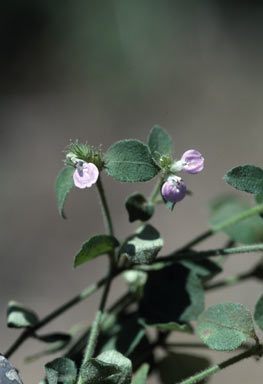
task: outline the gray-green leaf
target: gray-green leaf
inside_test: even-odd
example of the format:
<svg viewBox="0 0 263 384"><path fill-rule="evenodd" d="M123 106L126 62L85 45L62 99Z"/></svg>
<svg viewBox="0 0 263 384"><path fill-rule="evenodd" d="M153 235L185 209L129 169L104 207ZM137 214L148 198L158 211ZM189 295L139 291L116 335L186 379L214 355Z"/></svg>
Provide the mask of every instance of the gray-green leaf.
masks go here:
<svg viewBox="0 0 263 384"><path fill-rule="evenodd" d="M77 378L77 370L74 362L71 360L67 358L61 357L63 358L58 358L50 362L45 365L46 375L48 382L48 384L71 384L75 383L75 379Z"/></svg>
<svg viewBox="0 0 263 384"><path fill-rule="evenodd" d="M234 168L227 172L227 173L224 177L224 179L228 184L237 189L243 191L254 194L263 194L263 169L252 165L246 165L240 166Z"/></svg>
<svg viewBox="0 0 263 384"><path fill-rule="evenodd" d="M237 222L232 225L226 227L222 230L233 240L245 244L251 244L263 241L263 224L262 220L259 216L255 215L246 218L246 219ZM211 211L212 213L210 221L210 225L214 228L234 216L241 214L252 207L245 202L237 197L233 196L225 196L214 200L211 205Z"/></svg>
<svg viewBox="0 0 263 384"><path fill-rule="evenodd" d="M139 228L135 235L128 238L120 250L120 254L125 255L128 259L134 263L146 264L150 264L156 257L159 252L163 246L163 240L160 236L159 232L155 228L149 224Z"/></svg>
<svg viewBox="0 0 263 384"><path fill-rule="evenodd" d="M11 301L8 303L7 314L7 323L8 327L13 328L27 328L32 327L38 323L39 319L36 313L30 309L29 309L25 307L20 303L15 301Z"/></svg>
<svg viewBox="0 0 263 384"><path fill-rule="evenodd" d="M149 365L147 363L143 363L136 372L132 380L132 384L146 384L147 377L149 369Z"/></svg>
<svg viewBox="0 0 263 384"><path fill-rule="evenodd" d="M151 130L149 135L148 138L148 145L150 149L150 151L154 160L158 163L162 155L171 155L173 152L173 144L171 139L167 132L162 128L157 125L155 125Z"/></svg>
<svg viewBox="0 0 263 384"><path fill-rule="evenodd" d="M198 334L202 341L212 349L222 351L229 351L238 348L247 338L256 338L252 317L249 309L241 304L229 302L213 305L205 311L199 316L197 324L198 328Z"/></svg>
<svg viewBox="0 0 263 384"><path fill-rule="evenodd" d="M135 139L126 140L117 142L110 147L107 151L104 158L105 170L108 174L119 181L128 182L140 182L152 179L159 171L159 169L153 161L147 145Z"/></svg>
<svg viewBox="0 0 263 384"><path fill-rule="evenodd" d="M118 240L115 237L107 235L96 235L92 237L82 245L81 250L76 254L74 262L74 266L75 268L80 265L89 261L100 255L102 255L110 252L114 250L114 248L118 246L119 244Z"/></svg>
<svg viewBox="0 0 263 384"><path fill-rule="evenodd" d="M263 329L263 293L258 300L255 307L254 318L255 321L258 326L262 331Z"/></svg>
<svg viewBox="0 0 263 384"><path fill-rule="evenodd" d="M97 358L90 359L82 369L81 374L82 379L85 384L96 384L100 383L115 384L130 384L131 380L132 372L132 366L131 361L120 353L114 350L102 352Z"/></svg>
<svg viewBox="0 0 263 384"><path fill-rule="evenodd" d="M133 222L137 220L145 221L149 220L152 216L154 212L154 205L150 202L148 202L146 198L141 194L136 192L128 197L125 202L125 206L128 212L129 216L129 222Z"/></svg>
<svg viewBox="0 0 263 384"><path fill-rule="evenodd" d="M69 192L74 185L73 176L74 171L75 171L73 167L64 167L60 172L56 180L56 196L60 215L65 219L66 217L64 211L64 207L65 201Z"/></svg>

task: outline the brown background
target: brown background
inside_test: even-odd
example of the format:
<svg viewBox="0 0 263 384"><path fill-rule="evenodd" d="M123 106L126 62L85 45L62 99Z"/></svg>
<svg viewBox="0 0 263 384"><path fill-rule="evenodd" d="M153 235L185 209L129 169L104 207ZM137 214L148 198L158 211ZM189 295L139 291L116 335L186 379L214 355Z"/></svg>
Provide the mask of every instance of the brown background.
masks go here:
<svg viewBox="0 0 263 384"><path fill-rule="evenodd" d="M239 164L251 164L262 165L263 118L262 99L263 95L262 10L261 2L217 1L99 1L0 1L0 94L1 216L1 264L0 273L1 291L0 302L1 352L5 351L20 332L6 328L6 306L9 299L15 299L34 309L42 316L102 276L105 268L104 258L98 259L76 270L72 268L73 257L80 246L90 235L103 232L103 224L95 188L83 191L75 190L70 194L66 209L69 220L63 221L58 215L54 191L55 178L62 166L63 150L70 140L78 138L94 145L103 144L104 150L116 140L134 137L145 141L150 129L155 123L165 127L173 138L178 158L187 149L194 148L202 152L206 160L204 172L196 176L185 176L185 181L195 194L178 205L173 213L160 206L153 223L158 227L165 240L164 252L174 249L207 228L208 204L212 197L231 190L221 178L227 170ZM136 190L149 193L153 183L131 185L118 183L105 175L105 186L112 209L117 236L124 237L135 227L129 224L122 202L128 194ZM235 287L208 294L206 305L226 301L240 302L252 309L263 288L260 283L252 281ZM262 366L250 360L233 367L212 378L211 383L218 384L224 381L234 383L261 383ZM51 323L45 330L67 330L75 322L91 322L100 297L96 295ZM25 384L34 384L43 377L43 364L47 359L31 365L23 365L23 358L42 348L40 343L27 341L11 360L20 370ZM226 264L226 275L246 270L259 256L251 254L233 257ZM220 246L225 239L224 235L217 235L200 248ZM220 362L231 354L207 352L203 348L202 355L211 355L214 362ZM125 288L123 282L113 284L110 301ZM199 340L186 335L183 340Z"/></svg>

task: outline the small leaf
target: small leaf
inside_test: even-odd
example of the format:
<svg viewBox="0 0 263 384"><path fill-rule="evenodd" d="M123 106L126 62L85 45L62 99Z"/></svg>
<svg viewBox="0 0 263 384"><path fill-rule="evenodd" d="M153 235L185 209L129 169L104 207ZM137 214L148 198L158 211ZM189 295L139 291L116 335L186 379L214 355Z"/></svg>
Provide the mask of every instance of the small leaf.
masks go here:
<svg viewBox="0 0 263 384"><path fill-rule="evenodd" d="M60 172L56 180L56 196L60 215L65 219L66 217L64 213L64 206L66 198L71 189L74 185L73 176L74 171L75 171L73 167L64 167Z"/></svg>
<svg viewBox="0 0 263 384"><path fill-rule="evenodd" d="M204 260L190 261L185 260L180 263L185 266L194 272L200 277L204 279L202 280L207 280L212 278L221 272L222 272L222 268L215 262L211 260L207 259Z"/></svg>
<svg viewBox="0 0 263 384"><path fill-rule="evenodd" d="M149 180L156 176L159 171L159 169L153 161L151 155L147 146L138 140L131 139L129 140L119 141L112 145L107 151L104 158L105 170L108 174L119 181L128 182L140 182Z"/></svg>
<svg viewBox="0 0 263 384"><path fill-rule="evenodd" d="M172 212L173 211L176 204L176 203L165 200L164 199L164 203L167 208Z"/></svg>
<svg viewBox="0 0 263 384"><path fill-rule="evenodd" d="M71 339L71 335L64 333L56 332L58 333L54 333L43 335L35 335L34 337L39 340L46 343L54 343L60 341L68 343Z"/></svg>
<svg viewBox="0 0 263 384"><path fill-rule="evenodd" d="M237 189L243 191L254 194L263 194L263 169L252 165L246 165L240 166L234 168L227 172L227 173L224 177L224 179L228 184Z"/></svg>
<svg viewBox="0 0 263 384"><path fill-rule="evenodd" d="M50 362L45 365L46 375L48 382L48 384L74 384L77 377L77 370L74 362L71 360L67 358L61 357L63 358L58 358Z"/></svg>
<svg viewBox="0 0 263 384"><path fill-rule="evenodd" d="M139 306L140 315L144 320L147 325L154 324L164 324L172 322L179 323L186 323L197 318L197 317L204 309L204 292L200 280L194 272L180 263L177 263L155 271L156 270L148 271L148 278L144 290L144 295Z"/></svg>
<svg viewBox="0 0 263 384"><path fill-rule="evenodd" d="M135 263L146 264L150 264L156 257L159 252L163 246L163 241L158 231L154 227L148 224L139 228L136 234L127 239L123 245L120 250L120 254L126 256L131 262Z"/></svg>
<svg viewBox="0 0 263 384"><path fill-rule="evenodd" d="M105 351L95 358L90 359L86 364L81 370L81 378L85 384L96 384L100 383L117 384L130 384L131 380L132 372L132 366L131 361L120 353L116 351L112 350L113 351Z"/></svg>
<svg viewBox="0 0 263 384"><path fill-rule="evenodd" d="M12 364L2 355L0 353L0 383L3 384L23 384L22 381L18 375L16 368L14 368Z"/></svg>
<svg viewBox="0 0 263 384"><path fill-rule="evenodd" d="M80 265L89 261L100 255L102 255L110 252L114 250L114 248L118 246L120 244L119 243L115 237L107 235L95 235L83 244L81 250L76 254L74 262L74 266L75 268Z"/></svg>
<svg viewBox="0 0 263 384"><path fill-rule="evenodd" d="M155 125L151 130L149 135L148 138L148 145L153 158L158 164L160 159L163 155L171 155L173 152L173 144L171 139L167 132L162 128L157 125Z"/></svg>
<svg viewBox="0 0 263 384"><path fill-rule="evenodd" d="M131 384L146 384L147 377L149 370L149 366L147 363L143 363L136 372L132 380Z"/></svg>
<svg viewBox="0 0 263 384"><path fill-rule="evenodd" d="M254 319L256 323L261 330L263 330L263 295L261 295L256 304L255 309L254 315Z"/></svg>
<svg viewBox="0 0 263 384"><path fill-rule="evenodd" d="M24 307L23 304L19 303L15 301L11 301L8 303L7 314L7 323L8 327L13 328L27 328L32 327L38 323L39 319L36 313L30 309Z"/></svg>
<svg viewBox="0 0 263 384"><path fill-rule="evenodd" d="M152 324L146 324L142 318L140 321L145 327L149 327L156 328L162 330L173 331L186 333L193 334L193 329L190 324L182 324L175 322L160 323Z"/></svg>
<svg viewBox="0 0 263 384"><path fill-rule="evenodd" d="M233 224L223 229L223 232L227 234L232 240L245 244L251 244L263 241L263 226L262 219L258 216L254 215ZM242 200L237 197L233 196L224 196L216 199L212 202L211 207L212 215L210 220L210 224L213 228L234 216L241 214L247 210L251 208L251 206Z"/></svg>
<svg viewBox="0 0 263 384"><path fill-rule="evenodd" d="M152 203L148 203L147 199L141 194L136 192L128 197L125 202L125 206L128 212L129 216L129 222L133 222L137 220L145 221L149 220L152 216L154 212L154 206Z"/></svg>
<svg viewBox="0 0 263 384"><path fill-rule="evenodd" d="M236 349L248 338L256 338L252 317L249 309L241 304L235 303L228 302L214 305L209 308L199 316L197 325L198 327L198 333L203 342L208 345L212 349L222 351L228 351Z"/></svg>

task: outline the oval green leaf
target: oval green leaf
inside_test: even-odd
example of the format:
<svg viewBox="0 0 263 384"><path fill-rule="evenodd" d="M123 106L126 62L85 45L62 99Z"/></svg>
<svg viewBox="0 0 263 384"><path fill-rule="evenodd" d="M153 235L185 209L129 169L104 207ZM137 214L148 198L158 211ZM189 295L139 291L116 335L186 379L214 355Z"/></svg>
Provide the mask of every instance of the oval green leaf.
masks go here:
<svg viewBox="0 0 263 384"><path fill-rule="evenodd" d="M133 222L137 220L145 221L149 220L152 216L154 212L154 206L153 204L148 202L146 198L141 194L136 192L128 197L125 202L125 206L128 212L130 222Z"/></svg>
<svg viewBox="0 0 263 384"><path fill-rule="evenodd" d="M131 262L135 263L144 264L148 264L152 263L163 246L163 240L160 236L160 234L154 227L148 224L139 228L136 234L127 239L123 245L120 250L120 254L126 256Z"/></svg>
<svg viewBox="0 0 263 384"><path fill-rule="evenodd" d="M151 154L154 160L158 163L161 157L161 156L166 155L170 156L173 152L173 144L171 139L167 132L164 129L157 125L155 125L151 130L149 135L148 138L148 145L150 149Z"/></svg>
<svg viewBox="0 0 263 384"><path fill-rule="evenodd" d="M202 341L212 349L222 351L230 351L238 348L243 342L249 338L256 338L252 317L249 309L241 304L229 302L213 305L199 316L197 324L198 328L198 334Z"/></svg>
<svg viewBox="0 0 263 384"><path fill-rule="evenodd" d="M80 265L89 261L100 255L102 255L110 252L114 250L119 244L118 240L115 237L107 235L96 235L92 237L82 245L81 250L76 254L74 262L74 266L75 268Z"/></svg>
<svg viewBox="0 0 263 384"><path fill-rule="evenodd" d="M46 379L47 377L48 384L74 384L77 377L77 370L74 362L68 358L62 357L63 358L58 358L50 362L45 365L46 375Z"/></svg>
<svg viewBox="0 0 263 384"><path fill-rule="evenodd" d="M228 184L237 189L243 191L254 194L263 194L263 169L252 165L246 165L240 166L234 168L227 172L227 173L224 177L224 179Z"/></svg>
<svg viewBox="0 0 263 384"><path fill-rule="evenodd" d="M56 196L60 215L65 219L66 217L64 211L64 207L65 201L71 189L74 185L73 176L74 171L75 171L73 167L66 167L61 170L56 180Z"/></svg>
<svg viewBox="0 0 263 384"><path fill-rule="evenodd" d="M37 314L33 311L32 310L27 308L22 304L18 302L14 301L10 301L8 304L7 313L7 323L8 327L13 328L29 328L34 326L38 323L39 319Z"/></svg>
<svg viewBox="0 0 263 384"><path fill-rule="evenodd" d="M263 225L262 220L258 215L254 215L233 224L223 229L223 232L227 234L231 239L237 242L245 244L251 244L263 241ZM251 206L242 200L237 197L233 196L226 196L214 200L211 205L211 214L210 225L215 228L222 223L227 220L236 215L241 214L251 208Z"/></svg>
<svg viewBox="0 0 263 384"><path fill-rule="evenodd" d="M110 147L107 151L104 158L105 170L108 174L119 181L128 182L141 182L149 180L156 176L159 171L159 169L153 161L148 148L144 143L134 139L125 140L117 142Z"/></svg>
<svg viewBox="0 0 263 384"><path fill-rule="evenodd" d="M149 366L147 363L143 363L136 372L132 380L131 384L146 384L148 372L149 372Z"/></svg>

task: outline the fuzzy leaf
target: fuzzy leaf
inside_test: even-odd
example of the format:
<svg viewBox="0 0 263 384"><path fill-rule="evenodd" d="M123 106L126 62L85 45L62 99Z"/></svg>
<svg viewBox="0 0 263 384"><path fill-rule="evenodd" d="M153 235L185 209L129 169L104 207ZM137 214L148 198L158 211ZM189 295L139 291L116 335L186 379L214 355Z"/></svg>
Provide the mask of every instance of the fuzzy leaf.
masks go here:
<svg viewBox="0 0 263 384"><path fill-rule="evenodd" d="M0 354L0 383L3 384L23 384L22 381L18 375L17 371L13 366L4 356Z"/></svg>
<svg viewBox="0 0 263 384"><path fill-rule="evenodd" d="M143 363L136 372L132 380L132 383L130 384L146 384L147 377L149 370L149 365L147 363Z"/></svg>
<svg viewBox="0 0 263 384"><path fill-rule="evenodd" d="M58 358L46 364L45 367L48 384L74 384L77 377L77 370L74 362L68 358L62 357L63 358Z"/></svg>
<svg viewBox="0 0 263 384"><path fill-rule="evenodd" d="M227 173L224 177L224 179L228 184L237 189L243 191L254 194L263 194L263 169L252 165L246 165L240 166L234 168L227 172Z"/></svg>
<svg viewBox="0 0 263 384"><path fill-rule="evenodd" d="M125 202L125 206L128 212L129 216L129 222L133 222L137 220L145 221L149 220L152 216L154 212L154 206L152 203L148 203L147 199L141 194L136 192L128 197Z"/></svg>
<svg viewBox="0 0 263 384"><path fill-rule="evenodd" d="M149 136L148 137L148 145L150 149L150 151L154 160L158 163L162 155L171 155L173 152L173 144L171 139L167 132L162 128L156 125L151 129Z"/></svg>
<svg viewBox="0 0 263 384"><path fill-rule="evenodd" d="M263 330L263 295L261 295L256 304L255 309L254 315L254 319L256 323L261 330Z"/></svg>
<svg viewBox="0 0 263 384"><path fill-rule="evenodd" d="M263 226L262 219L258 216L254 215L249 217L223 229L223 232L227 234L232 240L245 244L251 244L263 241ZM218 225L234 216L242 213L247 210L251 208L249 204L238 198L234 196L227 196L220 198L216 199L212 202L211 207L212 215L210 221L212 228L214 228Z"/></svg>
<svg viewBox="0 0 263 384"><path fill-rule="evenodd" d="M204 309L204 292L200 281L196 274L188 268L181 264L178 263L155 271L156 270L148 271L148 278L144 290L144 295L140 303L140 315L144 320L147 325L154 324L160 324L173 322L178 323L186 323L197 318L197 317Z"/></svg>
<svg viewBox="0 0 263 384"><path fill-rule="evenodd" d="M129 140L119 141L112 145L107 151L104 158L105 170L108 174L119 181L128 182L143 182L152 179L159 171L159 169L153 161L148 148L145 144L137 140L131 139Z"/></svg>
<svg viewBox="0 0 263 384"><path fill-rule="evenodd" d="M127 239L123 245L120 250L120 254L126 256L131 262L135 263L146 264L150 264L156 257L159 252L163 246L163 241L158 231L151 225L147 224L146 226L140 227L136 234Z"/></svg>
<svg viewBox="0 0 263 384"><path fill-rule="evenodd" d="M131 361L120 353L116 351L112 350L113 351L105 351L95 358L90 359L82 369L81 374L82 379L85 384L96 384L100 383L115 384L130 384L131 380L132 372L132 366Z"/></svg>
<svg viewBox="0 0 263 384"><path fill-rule="evenodd" d="M71 189L74 185L73 176L74 171L75 171L73 167L64 167L60 172L56 180L56 196L60 215L65 219L66 217L64 213L64 206L66 198Z"/></svg>
<svg viewBox="0 0 263 384"><path fill-rule="evenodd" d="M38 323L39 319L36 313L30 309L24 307L23 304L19 303L15 301L11 301L8 303L7 314L7 323L8 327L13 328L27 328L32 327Z"/></svg>
<svg viewBox="0 0 263 384"><path fill-rule="evenodd" d="M120 244L119 243L115 237L107 235L95 235L83 244L81 250L76 254L74 262L74 266L75 268L80 265L89 261L100 255L102 255L110 252L114 250L114 248L118 246Z"/></svg>
<svg viewBox="0 0 263 384"><path fill-rule="evenodd" d="M249 309L241 304L229 302L223 303L214 305L209 308L199 316L197 325L198 327L198 334L202 341L212 349L222 351L228 351L236 349L248 338L256 338L252 317Z"/></svg>

